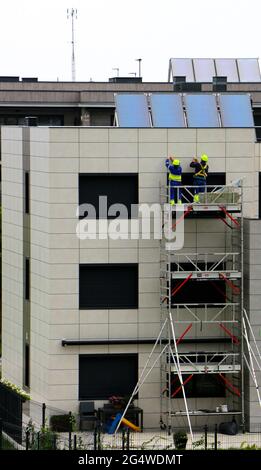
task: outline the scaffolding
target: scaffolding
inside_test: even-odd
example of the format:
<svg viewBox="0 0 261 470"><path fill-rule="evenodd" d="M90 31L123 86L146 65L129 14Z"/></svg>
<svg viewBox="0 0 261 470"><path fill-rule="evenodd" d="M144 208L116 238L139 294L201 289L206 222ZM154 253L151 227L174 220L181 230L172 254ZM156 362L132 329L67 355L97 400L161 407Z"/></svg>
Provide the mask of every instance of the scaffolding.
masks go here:
<svg viewBox="0 0 261 470"><path fill-rule="evenodd" d="M132 400L137 394L154 367L160 362L161 380L160 409L160 426L170 432L175 425L175 418L186 417L192 441L193 435L191 419L200 416L211 417L237 415L244 431L245 427L244 382L244 369L247 368L254 382L260 407L261 401L254 363L261 372L261 355L243 303L244 298L243 285L243 216L242 212L243 198L242 180L238 180L228 186L205 186L198 203L193 202L195 186L179 186L184 203L182 207L169 205L170 195L170 186L161 187L161 200L163 211L163 227L167 228L167 234L186 218L196 218L198 225L202 223L202 213L212 218L204 218L207 233L210 237L209 226L214 217L225 225L223 251L203 252L201 247L200 251L188 252L183 248L178 249L166 237L161 239L160 285L161 328L115 431L117 432ZM203 374L214 377L222 384L227 393L226 398L227 404L217 409L190 409L186 393L186 385L195 377ZM224 302L204 301L192 301L188 282L193 282L198 285L207 281L214 287L222 298ZM183 409L177 409L174 398L180 395L183 400ZM186 293L183 302L177 302L176 297L182 291ZM196 349L198 344L208 344L204 351ZM195 347L193 351L187 351L186 343ZM207 329L207 336L203 337L201 333L203 327ZM217 285L217 281L223 281L223 290ZM254 344L254 349L251 345L250 337ZM214 347L214 352L208 347Z"/></svg>
<svg viewBox="0 0 261 470"><path fill-rule="evenodd" d="M245 422L244 397L244 371L243 362L244 358L243 327L242 315L243 309L243 224L242 208L243 197L241 180L233 184L224 186L205 186L198 203L193 203L194 186L180 187L183 203L183 214L178 216L177 207L169 205L169 186L161 188L161 201L164 213L164 223L173 229L184 219L195 219L198 230L202 232L201 223L204 219L205 233L211 236L208 229L214 218L224 224L224 247L222 251L203 251L202 247L193 251L184 250L174 251L166 238L162 238L161 249L160 287L161 322L164 327L164 333L169 342L168 346L161 355L161 423L171 431L177 417L186 416L191 428L191 417L201 416L238 415L243 426ZM225 398L229 406L223 410L199 409L191 409L186 394L186 385L198 374L210 374L222 383L230 396ZM192 301L190 291L192 282L197 290L200 283L211 284L218 292L222 302L208 301ZM183 395L185 407L177 406L175 398L180 397L180 391L184 387ZM173 337L173 327L178 337L177 342ZM223 281L223 289L219 287L217 281ZM202 329L206 330L206 336L202 338ZM171 320L165 322L166 317ZM176 342L176 349L172 349ZM197 241L197 232L194 237Z"/></svg>

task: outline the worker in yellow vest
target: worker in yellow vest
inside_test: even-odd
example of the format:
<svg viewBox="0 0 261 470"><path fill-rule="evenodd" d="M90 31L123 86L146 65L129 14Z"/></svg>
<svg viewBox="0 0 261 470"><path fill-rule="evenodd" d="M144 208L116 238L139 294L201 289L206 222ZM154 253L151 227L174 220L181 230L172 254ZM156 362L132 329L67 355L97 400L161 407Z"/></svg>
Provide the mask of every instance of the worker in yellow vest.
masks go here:
<svg viewBox="0 0 261 470"><path fill-rule="evenodd" d="M201 157L201 161L199 162L197 158L194 158L192 162L190 163L190 167L194 168L195 169L195 173L193 176L193 183L195 187L194 192L194 202L198 203L200 201L199 194L200 192L204 192L205 190L207 179L209 169L208 162L208 157L206 154L202 154Z"/></svg>
<svg viewBox="0 0 261 470"><path fill-rule="evenodd" d="M182 179L182 169L180 165L180 161L177 159L172 158L174 157L170 157L165 160L165 165L169 172L168 177L169 181L170 193L170 198L169 202L172 206L176 203L178 204L182 204L182 190L177 188L181 187Z"/></svg>

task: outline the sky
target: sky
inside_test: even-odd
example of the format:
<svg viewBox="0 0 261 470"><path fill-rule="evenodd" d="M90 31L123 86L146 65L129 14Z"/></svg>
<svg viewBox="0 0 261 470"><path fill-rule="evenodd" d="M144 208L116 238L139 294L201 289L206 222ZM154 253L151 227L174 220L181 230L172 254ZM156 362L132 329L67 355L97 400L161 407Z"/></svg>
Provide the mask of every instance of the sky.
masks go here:
<svg viewBox="0 0 261 470"><path fill-rule="evenodd" d="M75 60L77 81L108 81L109 77L116 76L118 67L120 76L133 76L139 72L137 58L141 58L141 73L145 82L168 81L168 66L170 57L223 58L229 57L238 58L261 57L261 0L98 0L1 0L0 7L0 75L13 75L23 77L36 77L44 81L70 81L72 76L71 67L71 24L67 17L67 9L75 8L78 12L78 17L75 22Z"/></svg>

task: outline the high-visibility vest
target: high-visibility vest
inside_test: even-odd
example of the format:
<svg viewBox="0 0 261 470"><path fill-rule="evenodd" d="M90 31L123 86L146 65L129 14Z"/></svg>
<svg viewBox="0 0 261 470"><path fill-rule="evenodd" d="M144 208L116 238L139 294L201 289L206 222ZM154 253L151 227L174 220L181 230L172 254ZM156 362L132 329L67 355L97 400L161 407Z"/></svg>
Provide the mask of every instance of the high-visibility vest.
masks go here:
<svg viewBox="0 0 261 470"><path fill-rule="evenodd" d="M201 177L205 179L207 178L207 174L205 170L206 170L207 166L207 164L203 165L200 163L201 168L198 172L194 174L194 177Z"/></svg>
<svg viewBox="0 0 261 470"><path fill-rule="evenodd" d="M174 181L181 182L181 175L175 175L171 173L169 173L169 179L170 181Z"/></svg>

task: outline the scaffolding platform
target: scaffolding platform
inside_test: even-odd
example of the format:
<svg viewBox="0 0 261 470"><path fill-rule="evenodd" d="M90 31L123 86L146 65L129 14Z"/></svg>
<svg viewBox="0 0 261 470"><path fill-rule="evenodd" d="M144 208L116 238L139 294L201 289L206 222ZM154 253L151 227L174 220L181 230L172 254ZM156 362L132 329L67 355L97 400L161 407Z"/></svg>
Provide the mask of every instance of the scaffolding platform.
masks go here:
<svg viewBox="0 0 261 470"><path fill-rule="evenodd" d="M196 410L189 410L189 412L188 412L190 416L200 417L201 416L218 416L216 417L223 415L240 415L243 413L240 411L232 411L223 412ZM174 417L183 416L187 416L187 412L185 411L174 411L176 412L171 412L171 416Z"/></svg>

